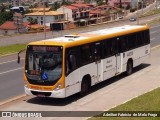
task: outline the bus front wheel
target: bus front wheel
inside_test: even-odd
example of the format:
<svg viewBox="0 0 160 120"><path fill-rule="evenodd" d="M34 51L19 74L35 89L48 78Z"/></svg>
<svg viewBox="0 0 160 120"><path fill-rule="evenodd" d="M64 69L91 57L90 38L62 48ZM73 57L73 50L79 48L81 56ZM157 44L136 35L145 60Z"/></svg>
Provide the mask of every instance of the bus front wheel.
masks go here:
<svg viewBox="0 0 160 120"><path fill-rule="evenodd" d="M126 73L127 75L131 75L133 71L133 63L130 59L127 64L127 68Z"/></svg>
<svg viewBox="0 0 160 120"><path fill-rule="evenodd" d="M88 80L82 80L81 87L81 93L80 91L81 96L83 96L87 94L89 90L90 85L89 84L87 81Z"/></svg>

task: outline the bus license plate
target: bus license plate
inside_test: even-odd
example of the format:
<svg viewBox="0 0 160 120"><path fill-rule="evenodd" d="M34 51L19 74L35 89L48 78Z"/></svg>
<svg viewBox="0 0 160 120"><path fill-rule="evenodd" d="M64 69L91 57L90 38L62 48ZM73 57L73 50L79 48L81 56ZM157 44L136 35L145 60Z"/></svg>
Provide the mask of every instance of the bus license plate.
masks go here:
<svg viewBox="0 0 160 120"><path fill-rule="evenodd" d="M45 95L43 94L37 94L38 97L45 97Z"/></svg>

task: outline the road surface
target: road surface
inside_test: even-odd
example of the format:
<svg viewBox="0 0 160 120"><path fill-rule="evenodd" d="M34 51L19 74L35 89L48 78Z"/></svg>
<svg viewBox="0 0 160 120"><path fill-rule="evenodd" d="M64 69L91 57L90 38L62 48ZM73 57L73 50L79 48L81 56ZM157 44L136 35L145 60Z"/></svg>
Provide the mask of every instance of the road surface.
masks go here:
<svg viewBox="0 0 160 120"><path fill-rule="evenodd" d="M23 85L24 87L23 80L23 61L22 59L21 64L17 64L17 55L11 55L13 56L9 56L0 58L0 68L2 68L4 69L0 69L0 83L1 81L0 87L0 91L4 91L0 93L0 102L2 102L3 101L19 95L24 94ZM151 47L153 47L160 44L160 25L156 25L158 26L153 26L150 31L151 35ZM22 58L24 58L23 55Z"/></svg>
<svg viewBox="0 0 160 120"><path fill-rule="evenodd" d="M79 120L85 119L90 116L95 115L95 113L93 113L88 116L85 115L90 111L102 111L107 110L111 108L126 102L136 97L152 90L156 88L160 87L160 63L159 65L160 57L160 47L158 48L152 49L151 54L150 60L148 61L144 61L144 64L134 69L134 73L131 75L126 77L124 74L122 74L118 76L101 83L91 88L91 93L83 97L81 97L77 94L72 96L65 99L45 98L40 98L31 96L27 96L11 102L0 106L0 111L17 111L22 112L29 111L33 113L34 110L35 112L42 111L52 111L50 115L46 112L41 112L43 117L43 115L49 116L53 116L52 117L44 118L30 118L33 120L40 120L38 119L45 120L76 120L74 119ZM71 117L71 116L76 115L74 111L84 111L82 112L78 112L78 116L82 116L77 118ZM13 120L20 120L23 118L10 118ZM62 111L60 112L53 112L55 111ZM62 117L57 117L59 116L64 116ZM66 116L70 116L70 117L66 117ZM8 117L7 120L9 119Z"/></svg>

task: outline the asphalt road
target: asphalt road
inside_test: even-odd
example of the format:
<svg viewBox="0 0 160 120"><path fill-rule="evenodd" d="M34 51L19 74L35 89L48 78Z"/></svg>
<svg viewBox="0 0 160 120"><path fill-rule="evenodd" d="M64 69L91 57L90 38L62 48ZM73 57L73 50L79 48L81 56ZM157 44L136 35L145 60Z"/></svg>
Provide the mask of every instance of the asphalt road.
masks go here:
<svg viewBox="0 0 160 120"><path fill-rule="evenodd" d="M12 56L2 57L0 59L0 84L0 92L1 90L0 97L0 102L1 102L8 99L19 95L24 94L23 85L24 87L23 80L23 61L22 59L21 64L17 64L17 55L10 55ZM160 24L152 27L151 28L150 32L151 34L151 47L153 47L160 44ZM99 27L98 29L100 29ZM23 59L23 56L22 57Z"/></svg>
<svg viewBox="0 0 160 120"><path fill-rule="evenodd" d="M120 75L107 80L91 88L91 93L83 97L81 97L77 94L74 95L64 99L46 98L36 97L32 96L28 96L22 97L14 101L6 103L7 104L0 105L0 111L4 112L8 112L12 111L12 113L18 111L18 113L24 113L28 112L33 114L38 112L42 113L43 118L30 118L28 119L37 120L65 120L81 120L88 119L85 117L89 117L97 114L101 112L102 111L106 111L116 106L127 102L138 96L157 88L160 86L160 63L159 65L160 57L159 55L160 51L160 47L157 48L153 50L152 51L151 56L149 60L143 62L145 63L140 66L135 68L133 74L129 76L126 76L123 74ZM19 120L23 119L19 117L16 117L12 118L6 118L7 120L9 119L15 120ZM74 116L80 116L78 117L72 117ZM58 117L58 116L62 116L63 117Z"/></svg>

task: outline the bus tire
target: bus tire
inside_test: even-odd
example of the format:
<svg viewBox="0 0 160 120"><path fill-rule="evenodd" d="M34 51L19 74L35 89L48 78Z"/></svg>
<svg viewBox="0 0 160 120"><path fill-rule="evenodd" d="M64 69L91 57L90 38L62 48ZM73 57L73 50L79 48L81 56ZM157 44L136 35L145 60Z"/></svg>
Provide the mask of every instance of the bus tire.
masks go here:
<svg viewBox="0 0 160 120"><path fill-rule="evenodd" d="M132 60L129 60L127 63L126 73L127 75L131 75L133 71L133 64Z"/></svg>
<svg viewBox="0 0 160 120"><path fill-rule="evenodd" d="M81 85L81 91L80 92L81 96L83 96L87 94L89 92L90 84L87 79L83 79Z"/></svg>

